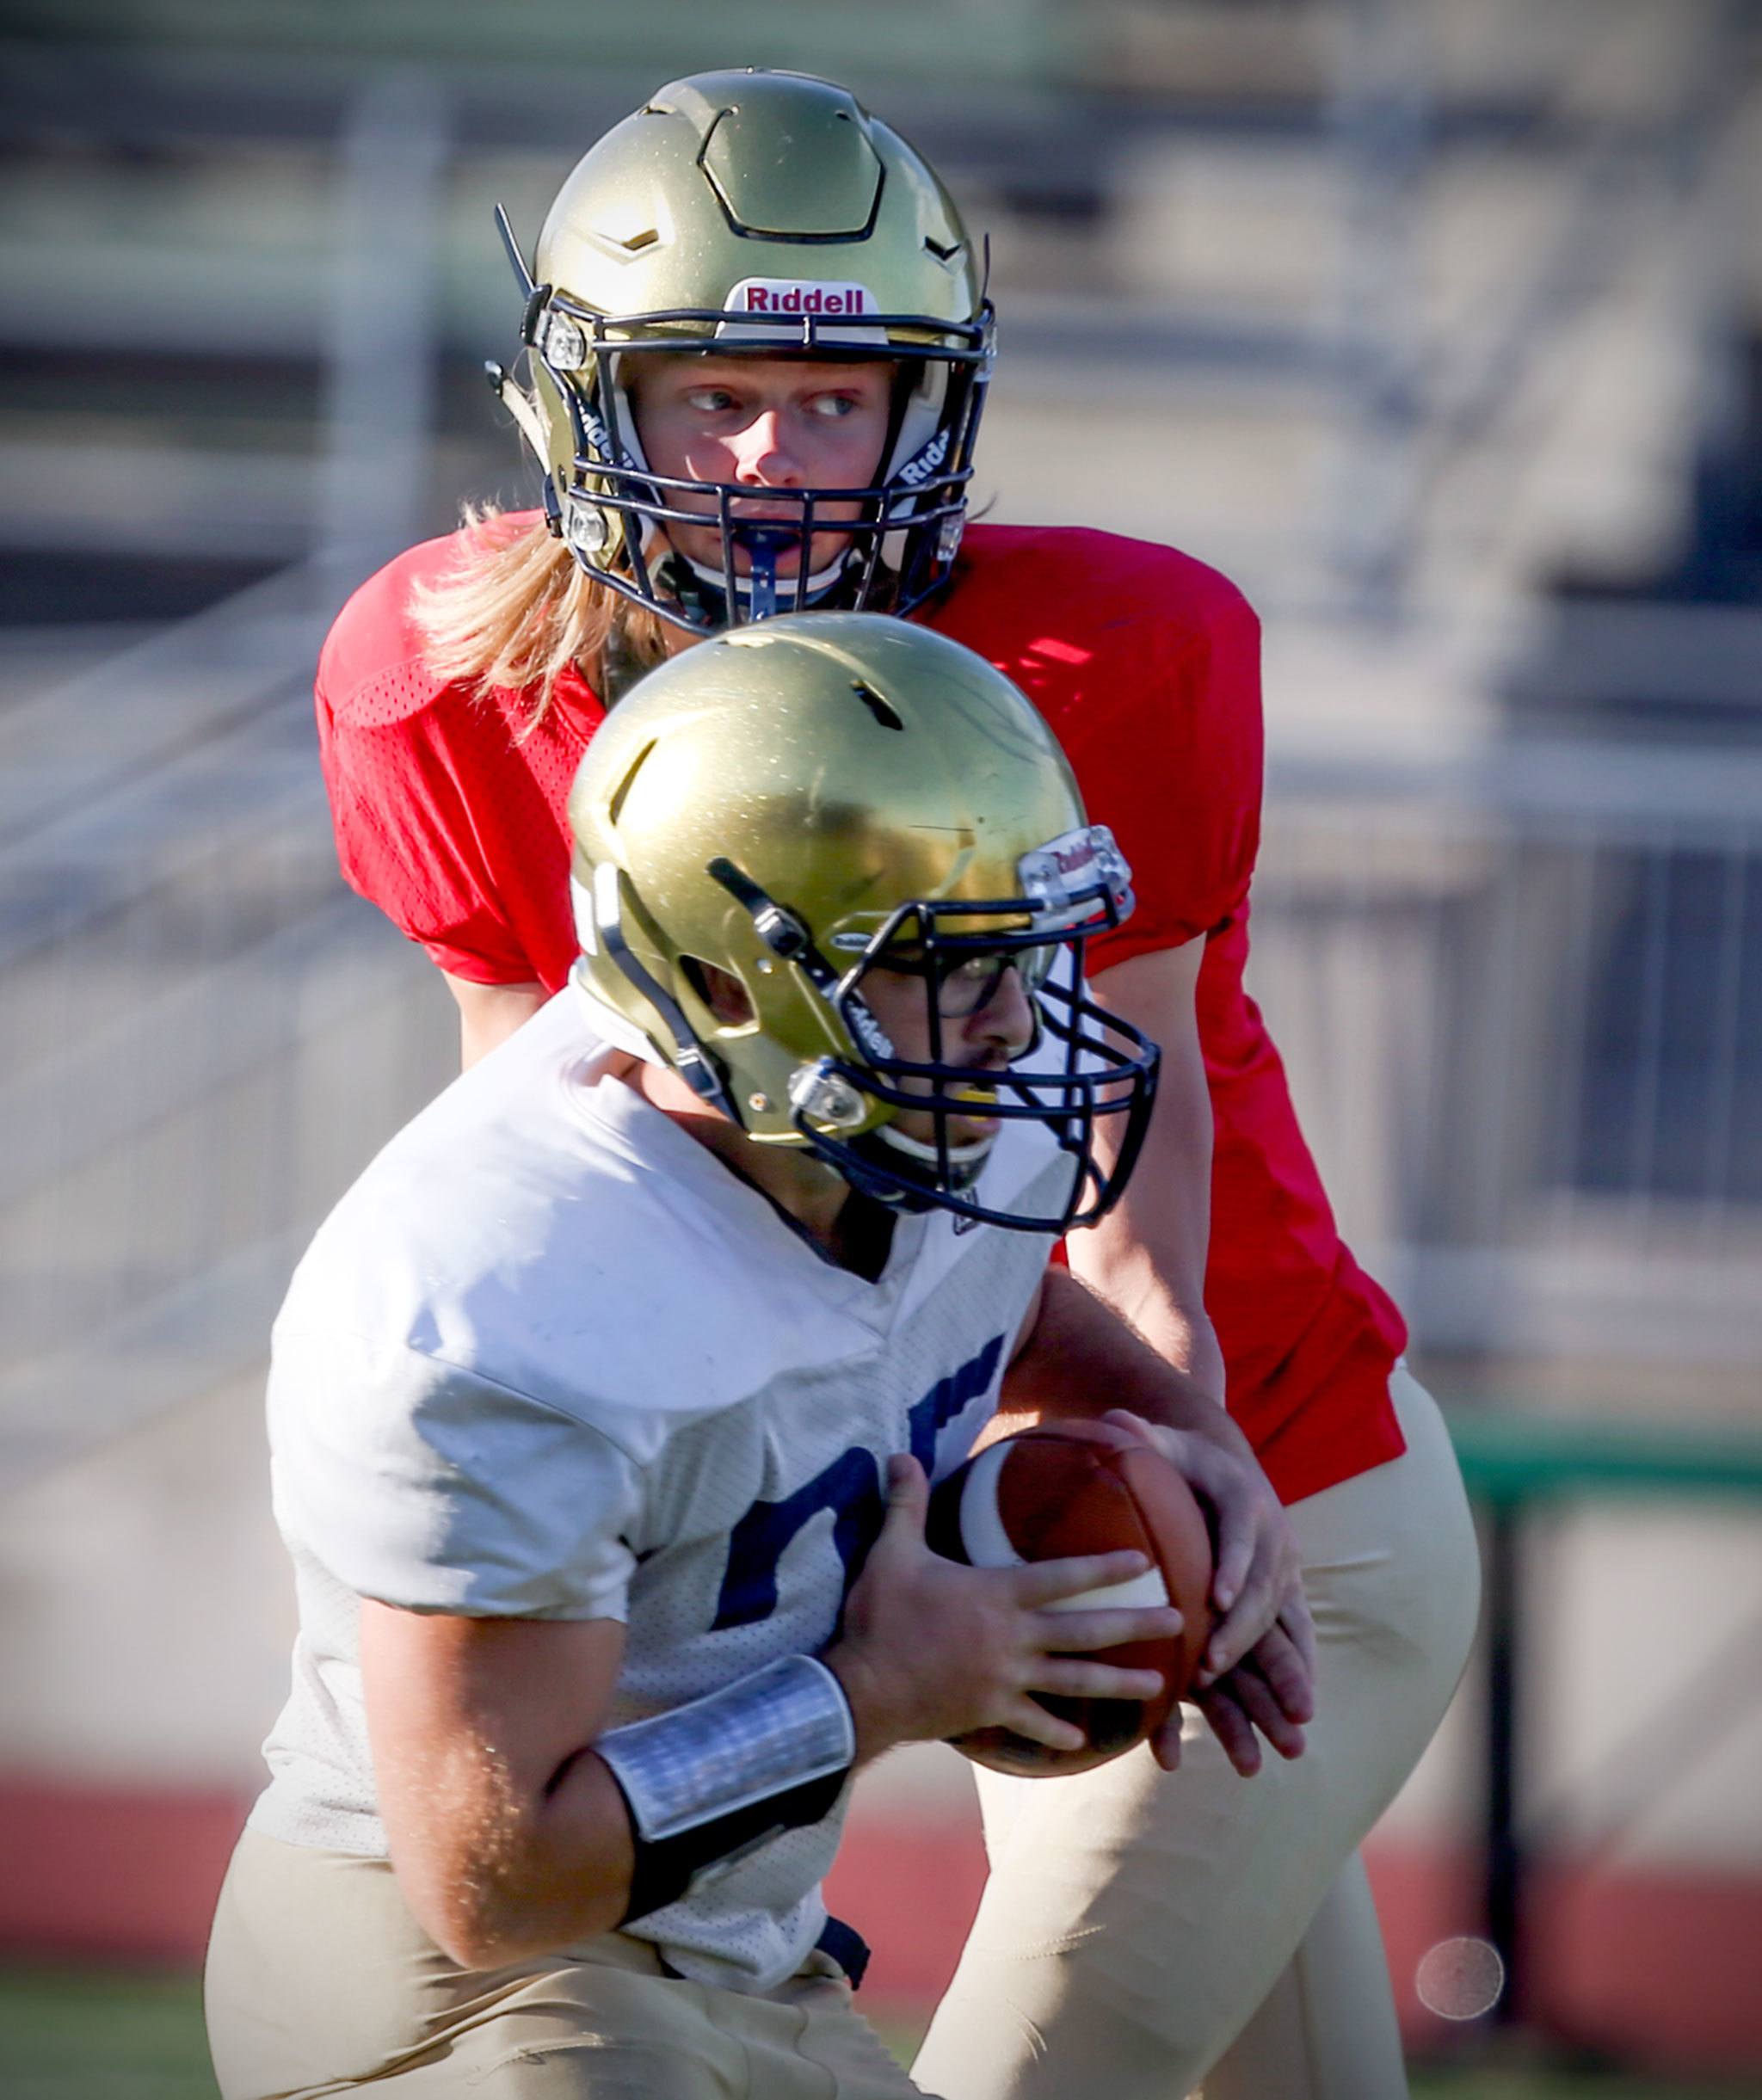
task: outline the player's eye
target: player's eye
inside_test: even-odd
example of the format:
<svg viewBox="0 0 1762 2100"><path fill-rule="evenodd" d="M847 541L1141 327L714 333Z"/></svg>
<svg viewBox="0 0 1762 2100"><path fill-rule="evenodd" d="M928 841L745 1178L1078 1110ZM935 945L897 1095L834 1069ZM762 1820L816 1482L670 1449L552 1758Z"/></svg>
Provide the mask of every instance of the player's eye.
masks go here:
<svg viewBox="0 0 1762 2100"><path fill-rule="evenodd" d="M856 412L864 405L858 397L849 394L821 394L812 397L808 404L810 415L826 420L841 420Z"/></svg>
<svg viewBox="0 0 1762 2100"><path fill-rule="evenodd" d="M1013 951L973 954L938 970L938 1007L944 1019L967 1019L993 1001L1001 989L1006 972L1019 961Z"/></svg>
<svg viewBox="0 0 1762 2100"><path fill-rule="evenodd" d="M726 413L736 405L735 397L726 388L701 386L692 390L685 396L687 405L698 413L712 415Z"/></svg>

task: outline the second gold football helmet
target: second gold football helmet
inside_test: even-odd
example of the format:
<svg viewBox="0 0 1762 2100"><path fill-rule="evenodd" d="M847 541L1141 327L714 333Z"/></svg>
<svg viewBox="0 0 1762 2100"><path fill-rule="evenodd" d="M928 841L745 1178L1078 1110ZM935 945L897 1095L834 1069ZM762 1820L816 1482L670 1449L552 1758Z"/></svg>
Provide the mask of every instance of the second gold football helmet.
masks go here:
<svg viewBox="0 0 1762 2100"><path fill-rule="evenodd" d="M1115 1200L1137 1155L1154 1095L1156 1048L1087 999L1081 977L1085 945L1130 912L1129 871L1106 828L1088 824L1070 768L1041 716L1009 680L970 651L933 632L885 616L810 614L744 625L682 653L639 681L597 732L571 791L572 878L582 952L575 976L601 1032L631 1051L672 1067L756 1142L809 1148L852 1185L900 1208L942 1207L976 1220L1050 1232L1093 1221ZM1036 1022L1036 1039L1010 1066L985 1076L983 1142L962 1142L950 1130L974 1118L974 1068L952 1056L944 1025L994 993L1009 968L1018 970ZM1033 1216L987 1200L982 1173L998 1129L1012 1120L1043 1125L1073 1164L1066 1199ZM923 984L928 1056L905 1059L880 1027L865 992L872 970L906 971ZM738 982L737 1019L712 996L705 966ZM905 1110L931 1118L931 1138L906 1138L896 1122ZM1120 1136L1111 1168L1097 1155L1097 1129L1113 1119Z"/></svg>

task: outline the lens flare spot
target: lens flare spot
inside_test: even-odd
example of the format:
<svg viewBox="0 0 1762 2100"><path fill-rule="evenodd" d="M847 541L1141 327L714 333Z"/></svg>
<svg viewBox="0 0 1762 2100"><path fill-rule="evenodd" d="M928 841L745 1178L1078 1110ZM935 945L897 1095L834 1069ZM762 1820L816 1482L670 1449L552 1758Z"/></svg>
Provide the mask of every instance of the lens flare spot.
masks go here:
<svg viewBox="0 0 1762 2100"><path fill-rule="evenodd" d="M1505 1987L1506 1972L1500 1955L1489 1942L1476 1937L1457 1937L1437 1943L1421 1958L1415 1973L1415 1991L1424 2006L1440 2017L1454 2021L1468 2021L1482 2017L1496 2005Z"/></svg>

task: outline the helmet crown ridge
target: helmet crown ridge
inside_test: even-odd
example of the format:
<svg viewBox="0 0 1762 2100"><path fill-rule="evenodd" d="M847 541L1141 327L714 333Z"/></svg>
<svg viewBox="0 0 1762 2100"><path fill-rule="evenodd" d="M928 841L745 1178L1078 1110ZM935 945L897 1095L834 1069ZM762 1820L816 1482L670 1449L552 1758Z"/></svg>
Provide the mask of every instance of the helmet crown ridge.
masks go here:
<svg viewBox="0 0 1762 2100"><path fill-rule="evenodd" d="M742 234L792 237L860 237L872 223L879 203L884 173L865 114L847 92L804 77L754 72L682 82L653 99L656 106L673 105L704 126L697 158L735 229ZM703 91L712 84L722 92L719 98Z"/></svg>
<svg viewBox="0 0 1762 2100"><path fill-rule="evenodd" d="M607 312L719 307L734 285L752 275L846 275L859 259L877 310L970 320L979 303L971 248L950 196L927 164L899 135L872 118L846 89L805 75L754 71L704 74L671 83L606 134L577 164L556 197L539 238L535 274L584 304ZM642 268L607 275L607 265L640 263Z"/></svg>

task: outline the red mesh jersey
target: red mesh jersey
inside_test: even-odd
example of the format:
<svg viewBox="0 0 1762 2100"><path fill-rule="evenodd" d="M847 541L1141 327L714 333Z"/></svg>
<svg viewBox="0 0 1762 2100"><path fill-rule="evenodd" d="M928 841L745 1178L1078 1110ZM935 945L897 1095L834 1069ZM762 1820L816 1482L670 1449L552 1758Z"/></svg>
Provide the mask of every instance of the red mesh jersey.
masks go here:
<svg viewBox="0 0 1762 2100"><path fill-rule="evenodd" d="M1406 1338L1399 1313L1345 1248L1297 1122L1278 1056L1245 986L1249 884L1258 840L1261 759L1257 621L1238 591L1217 572L1174 551L1087 531L978 525L969 529L954 585L924 615L928 624L984 656L1029 693L1065 746L1093 818L1111 824L1133 867L1137 911L1096 953L1095 968L1200 936L1207 940L1197 1001L1217 1130L1206 1300L1228 1365L1229 1403L1283 1498L1290 1502L1399 1455L1403 1446L1387 1396L1388 1373ZM407 607L411 581L441 574L460 551L459 535L420 545L370 579L342 610L321 655L317 691L320 744L344 877L447 971L481 983L563 982L574 957L564 808L575 767L604 710L582 679L568 674L545 718L526 735L529 700L508 691L483 704L427 673Z"/></svg>

